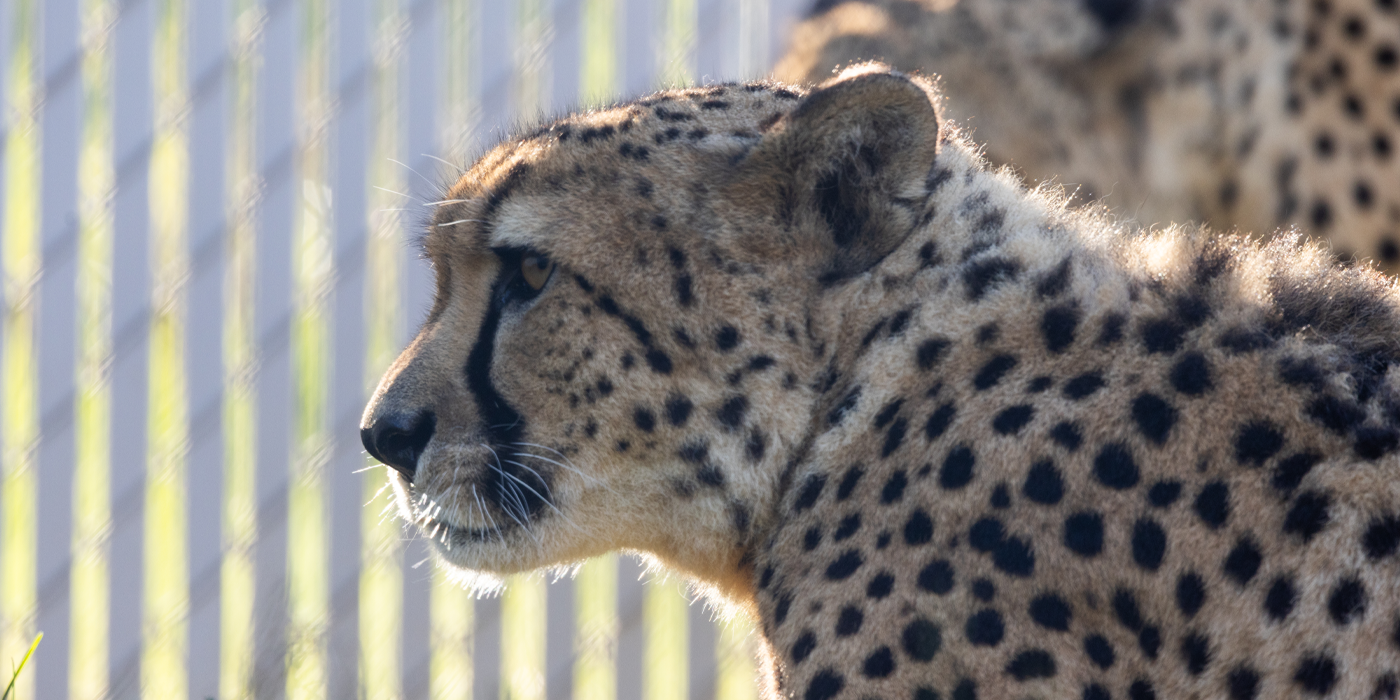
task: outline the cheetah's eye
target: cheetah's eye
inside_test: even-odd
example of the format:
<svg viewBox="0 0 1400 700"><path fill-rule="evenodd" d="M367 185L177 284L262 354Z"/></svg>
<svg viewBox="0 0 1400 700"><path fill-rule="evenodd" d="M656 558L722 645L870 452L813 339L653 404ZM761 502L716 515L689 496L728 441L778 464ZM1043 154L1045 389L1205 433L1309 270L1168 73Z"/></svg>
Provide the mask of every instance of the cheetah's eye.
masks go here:
<svg viewBox="0 0 1400 700"><path fill-rule="evenodd" d="M544 255L533 253L522 256L520 266L520 275L533 291L540 291L549 280L554 269L554 263Z"/></svg>

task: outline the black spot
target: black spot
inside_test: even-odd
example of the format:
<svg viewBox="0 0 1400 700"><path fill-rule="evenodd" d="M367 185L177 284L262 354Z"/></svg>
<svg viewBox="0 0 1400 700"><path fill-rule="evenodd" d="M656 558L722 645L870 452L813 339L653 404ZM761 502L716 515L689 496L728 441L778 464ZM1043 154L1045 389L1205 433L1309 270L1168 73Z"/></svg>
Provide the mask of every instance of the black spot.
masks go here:
<svg viewBox="0 0 1400 700"><path fill-rule="evenodd" d="M949 561L940 559L932 562L924 567L919 573L916 581L919 588L940 595L947 594L954 586L954 572Z"/></svg>
<svg viewBox="0 0 1400 700"><path fill-rule="evenodd" d="M899 470L891 475L882 489L881 496L881 504L887 504L892 503L902 498L908 482L907 476L905 470Z"/></svg>
<svg viewBox="0 0 1400 700"><path fill-rule="evenodd" d="M1322 458L1320 454L1304 452L1280 460L1272 478L1272 485L1276 488L1287 493L1296 489L1311 470Z"/></svg>
<svg viewBox="0 0 1400 700"><path fill-rule="evenodd" d="M1296 589L1290 576L1278 576L1271 585L1265 596L1264 603L1264 608L1267 614L1272 620L1281 621L1285 619L1295 607L1298 597Z"/></svg>
<svg viewBox="0 0 1400 700"><path fill-rule="evenodd" d="M1052 440L1066 449L1071 452L1076 451L1082 442L1082 437L1078 428L1074 423L1068 422L1060 422L1051 429L1050 436Z"/></svg>
<svg viewBox="0 0 1400 700"><path fill-rule="evenodd" d="M1029 544L1020 538L1012 537L1003 541L993 552L993 562L996 567L1004 572L1017 577L1029 577L1033 573L1035 561L1034 554Z"/></svg>
<svg viewBox="0 0 1400 700"><path fill-rule="evenodd" d="M1105 316L1099 337L1097 343L1102 346L1108 346L1117 343L1123 338L1124 334L1123 330L1127 320L1125 316L1121 314L1114 313Z"/></svg>
<svg viewBox="0 0 1400 700"><path fill-rule="evenodd" d="M1327 695L1333 688L1337 680L1336 662L1330 657L1323 655L1313 655L1305 658L1301 661L1295 674L1293 680L1309 692L1319 695Z"/></svg>
<svg viewBox="0 0 1400 700"><path fill-rule="evenodd" d="M696 477L699 482L707 486L720 489L724 489L725 479L724 474L715 466L710 464L706 464L696 471Z"/></svg>
<svg viewBox="0 0 1400 700"><path fill-rule="evenodd" d="M1015 434L1030 421L1034 413L1032 406L1023 404L1005 409L995 416L992 424L995 431L1004 435Z"/></svg>
<svg viewBox="0 0 1400 700"><path fill-rule="evenodd" d="M1377 699L1386 698L1391 699L1395 698L1400 689L1400 678L1393 672L1387 672L1377 679L1376 685L1371 697Z"/></svg>
<svg viewBox="0 0 1400 700"><path fill-rule="evenodd" d="M903 533L906 543L910 545L922 545L931 541L933 533L933 522L927 513L921 509L917 509L911 515L905 524Z"/></svg>
<svg viewBox="0 0 1400 700"><path fill-rule="evenodd" d="M1178 578L1175 593L1176 604L1183 615L1189 619L1195 615L1204 604L1206 595L1205 584L1202 578L1194 572L1187 572Z"/></svg>
<svg viewBox="0 0 1400 700"><path fill-rule="evenodd" d="M970 643L979 646L996 646L1004 638L1004 624L1001 614L993 609L983 609L970 617L966 622L964 632Z"/></svg>
<svg viewBox="0 0 1400 700"><path fill-rule="evenodd" d="M727 352L731 350L738 345L740 341L740 337L737 329L732 326L726 325L721 328L716 334L715 341L717 348L722 351Z"/></svg>
<svg viewBox="0 0 1400 700"><path fill-rule="evenodd" d="M807 658L816 647L817 643L815 635L809 630L804 632L793 645L790 656L794 664L799 664Z"/></svg>
<svg viewBox="0 0 1400 700"><path fill-rule="evenodd" d="M1315 390L1321 390L1325 384L1325 378L1319 366L1313 360L1287 357L1279 361L1279 378L1291 386L1300 386L1309 387Z"/></svg>
<svg viewBox="0 0 1400 700"><path fill-rule="evenodd" d="M1224 525L1230 514L1229 491L1227 484L1222 481L1215 481L1205 486L1194 502L1194 510L1201 520L1213 529L1217 529Z"/></svg>
<svg viewBox="0 0 1400 700"><path fill-rule="evenodd" d="M1174 481L1162 481L1156 483L1148 489L1147 497L1150 504L1155 507L1162 508L1170 507L1180 496L1182 489L1182 483Z"/></svg>
<svg viewBox="0 0 1400 700"><path fill-rule="evenodd" d="M859 513L853 513L842 519L833 535L833 540L839 542L849 538L859 530L861 526L861 518Z"/></svg>
<svg viewBox="0 0 1400 700"><path fill-rule="evenodd" d="M1018 681L1024 681L1039 678L1050 678L1055 676L1057 671L1054 659L1047 651L1040 649L1032 649L1018 653L1006 666L1006 673Z"/></svg>
<svg viewBox="0 0 1400 700"><path fill-rule="evenodd" d="M1322 396L1313 401L1308 408L1308 415L1336 434L1345 435L1365 418L1365 413L1357 404L1330 396Z"/></svg>
<svg viewBox="0 0 1400 700"><path fill-rule="evenodd" d="M1142 519L1135 523L1131 541L1134 560L1141 567L1151 571L1156 571L1160 566L1165 553L1167 543L1166 534L1159 524L1152 520Z"/></svg>
<svg viewBox="0 0 1400 700"><path fill-rule="evenodd" d="M902 635L902 645L905 652L913 659L920 662L929 662L941 648L942 638L940 626L924 618L917 618L905 626Z"/></svg>
<svg viewBox="0 0 1400 700"><path fill-rule="evenodd" d="M1020 262L1012 259L998 256L992 256L969 263L963 273L963 280L967 287L969 298L974 301L980 300L984 294L996 285L1014 280L1018 277L1021 270Z"/></svg>
<svg viewBox="0 0 1400 700"><path fill-rule="evenodd" d="M1156 700L1156 695L1151 683L1144 679L1137 679L1129 686L1129 700Z"/></svg>
<svg viewBox="0 0 1400 700"><path fill-rule="evenodd" d="M888 596L892 590L894 582L893 576L885 572L881 572L871 579L867 587L867 596L876 599L882 599Z"/></svg>
<svg viewBox="0 0 1400 700"><path fill-rule="evenodd" d="M974 386L979 390L985 390L997 384L1004 376L1008 372L1015 367L1018 361L1013 355L998 355L987 362L978 372L974 378Z"/></svg>
<svg viewBox="0 0 1400 700"><path fill-rule="evenodd" d="M1092 662L1102 669L1109 669L1115 663L1115 653L1109 641L1101 635L1096 634L1085 637L1084 644L1085 652Z"/></svg>
<svg viewBox="0 0 1400 700"><path fill-rule="evenodd" d="M1270 424L1263 422L1255 422L1242 427L1235 441L1236 460L1243 465L1261 466L1283 448L1284 437Z"/></svg>
<svg viewBox="0 0 1400 700"><path fill-rule="evenodd" d="M1011 501L1009 491L1007 487L1004 483L1000 483L995 487L989 501L992 508L1003 509L1010 507Z"/></svg>
<svg viewBox="0 0 1400 700"><path fill-rule="evenodd" d="M811 551L817 548L820 544L822 537L821 529L819 525L814 525L807 529L804 534L803 543L803 547L804 551Z"/></svg>
<svg viewBox="0 0 1400 700"><path fill-rule="evenodd" d="M1226 683L1229 694L1230 700L1255 700L1258 696L1258 685L1261 677L1255 670L1247 666L1238 666L1229 672L1226 678Z"/></svg>
<svg viewBox="0 0 1400 700"><path fill-rule="evenodd" d="M1400 444L1400 432L1390 428L1382 427L1367 427L1356 430L1354 449L1358 456L1368 460L1377 459L1395 450Z"/></svg>
<svg viewBox="0 0 1400 700"><path fill-rule="evenodd" d="M969 543L977 550L983 552L991 552L1005 540L1005 530L1000 520L993 518L982 518L972 525L969 531Z"/></svg>
<svg viewBox="0 0 1400 700"><path fill-rule="evenodd" d="M865 659L862 670L863 675L870 678L884 678L893 673L895 664L892 652L889 647L881 647Z"/></svg>
<svg viewBox="0 0 1400 700"><path fill-rule="evenodd" d="M1100 514L1093 512L1084 512L1072 515L1065 519L1063 538L1064 545L1069 549L1079 555L1089 557L1096 556L1101 553L1103 545L1103 520Z"/></svg>
<svg viewBox="0 0 1400 700"><path fill-rule="evenodd" d="M758 462L762 460L766 452L766 437L760 430L753 430L750 434L746 442L745 449L746 455L751 462Z"/></svg>
<svg viewBox="0 0 1400 700"><path fill-rule="evenodd" d="M970 679L962 679L955 687L952 694L951 700L977 700L976 685L974 681Z"/></svg>
<svg viewBox="0 0 1400 700"><path fill-rule="evenodd" d="M1368 526L1362 538L1362 543L1369 558L1376 559L1387 557L1395 553L1400 546L1400 518L1392 515L1373 519Z"/></svg>
<svg viewBox="0 0 1400 700"><path fill-rule="evenodd" d="M798 498L794 505L794 510L799 512L810 509L816 502L820 495L824 487L826 480L825 474L815 474L809 476L804 483L799 493Z"/></svg>
<svg viewBox="0 0 1400 700"><path fill-rule="evenodd" d="M1112 700L1111 695L1108 690L1098 683L1091 683L1085 687L1080 700Z"/></svg>
<svg viewBox="0 0 1400 700"><path fill-rule="evenodd" d="M866 334L862 339L860 344L862 348L866 347L876 338L887 322L887 319L880 319Z"/></svg>
<svg viewBox="0 0 1400 700"><path fill-rule="evenodd" d="M851 410L855 408L859 400L861 393L861 386L856 386L830 411L827 417L828 424L834 426L840 424Z"/></svg>
<svg viewBox="0 0 1400 700"><path fill-rule="evenodd" d="M1212 658L1208 639L1198 633L1192 633L1184 637L1181 643L1180 650L1181 657L1191 675L1198 676L1203 673Z"/></svg>
<svg viewBox="0 0 1400 700"><path fill-rule="evenodd" d="M1139 647L1148 658L1154 660L1156 659L1161 646L1161 637L1159 628L1155 626L1146 626L1139 634L1138 639Z"/></svg>
<svg viewBox="0 0 1400 700"><path fill-rule="evenodd" d="M1024 495L1034 502L1046 505L1053 505L1058 503L1063 496L1063 482L1059 471L1050 460L1042 460L1033 465L1029 471L1022 490Z"/></svg>
<svg viewBox="0 0 1400 700"><path fill-rule="evenodd" d="M1030 393L1040 393L1052 387L1054 383L1053 378L1046 376L1034 377L1026 389Z"/></svg>
<svg viewBox="0 0 1400 700"><path fill-rule="evenodd" d="M921 342L916 351L916 363L921 370L929 370L940 360L951 345L949 341L941 339L928 339Z"/></svg>
<svg viewBox="0 0 1400 700"><path fill-rule="evenodd" d="M975 457L971 449L965 446L959 446L951 450L947 456L940 470L939 477L940 484L944 489L951 490L961 489L972 480Z"/></svg>
<svg viewBox="0 0 1400 700"><path fill-rule="evenodd" d="M1047 349L1052 353L1061 353L1072 344L1075 338L1076 330L1081 318L1081 313L1076 305L1071 304L1053 307L1047 310L1041 320L1041 330Z"/></svg>
<svg viewBox="0 0 1400 700"><path fill-rule="evenodd" d="M1124 490L1136 486L1139 481L1139 470L1128 447L1122 443L1109 443L1102 448L1095 460L1095 475L1098 481L1105 486L1118 490Z"/></svg>
<svg viewBox="0 0 1400 700"><path fill-rule="evenodd" d="M724 426L731 429L739 427L742 423L748 407L748 399L743 396L735 396L726 400L716 413L717 420Z"/></svg>
<svg viewBox="0 0 1400 700"><path fill-rule="evenodd" d="M983 578L972 581L971 588L973 594L978 600L989 601L995 597L995 586L990 580Z"/></svg>
<svg viewBox="0 0 1400 700"><path fill-rule="evenodd" d="M1234 354L1240 354L1264 349L1273 345L1273 340L1266 332L1240 327L1235 327L1222 334L1218 342L1221 347Z"/></svg>
<svg viewBox="0 0 1400 700"><path fill-rule="evenodd" d="M1362 617L1365 612L1367 601L1365 590L1359 579L1351 578L1339 583L1333 590L1328 599L1328 612L1336 625L1345 625Z"/></svg>
<svg viewBox="0 0 1400 700"><path fill-rule="evenodd" d="M1262 554L1256 544L1247 537L1242 537L1228 554L1222 565L1223 572L1240 586L1246 586L1257 573L1262 561Z"/></svg>
<svg viewBox="0 0 1400 700"><path fill-rule="evenodd" d="M1131 411L1140 432L1149 439L1159 445L1164 444L1170 430L1177 420L1177 411L1157 395L1149 393L1143 393L1134 400Z"/></svg>
<svg viewBox="0 0 1400 700"><path fill-rule="evenodd" d="M669 357L663 352L654 348L646 349L645 358L649 366L655 372L659 374L668 375L672 370L672 363Z"/></svg>
<svg viewBox="0 0 1400 700"><path fill-rule="evenodd" d="M906 309L895 314L891 319L889 323L889 337L893 338L902 334L906 329L912 314L912 310Z"/></svg>
<svg viewBox="0 0 1400 700"><path fill-rule="evenodd" d="M804 700L830 700L840 693L846 684L843 676L831 669L823 669L814 675L804 695Z"/></svg>
<svg viewBox="0 0 1400 700"><path fill-rule="evenodd" d="M1125 589L1117 589L1112 600L1115 615L1123 626L1132 631L1139 632L1144 628L1144 622L1139 607L1133 594Z"/></svg>
<svg viewBox="0 0 1400 700"><path fill-rule="evenodd" d="M1067 631L1069 622L1071 618L1071 611L1068 605L1058 595L1046 594L1033 599L1029 606L1029 613L1033 621L1045 628L1060 631Z"/></svg>
<svg viewBox="0 0 1400 700"><path fill-rule="evenodd" d="M1093 394L1106 385L1100 372L1090 372L1074 377L1066 383L1063 391L1066 397L1074 400L1078 400Z"/></svg>
<svg viewBox="0 0 1400 700"><path fill-rule="evenodd" d="M1205 393L1212 385L1209 366L1204 354L1198 351L1191 351L1183 355L1176 363L1171 370L1170 377L1173 387L1183 394L1195 396Z"/></svg>
<svg viewBox="0 0 1400 700"><path fill-rule="evenodd" d="M864 471L858 464L849 468L839 484L836 497L837 501L844 501L851 495L854 489L864 474Z"/></svg>
<svg viewBox="0 0 1400 700"><path fill-rule="evenodd" d="M1144 323L1142 330L1142 339L1147 350L1151 353L1174 353L1179 348L1187 328L1174 319L1160 319Z"/></svg>
<svg viewBox="0 0 1400 700"><path fill-rule="evenodd" d="M1283 529L1284 533L1297 535L1306 543L1322 530L1330 519L1330 496L1322 492L1310 490L1299 494L1285 517Z"/></svg>
<svg viewBox="0 0 1400 700"><path fill-rule="evenodd" d="M899 418L891 426L887 434L882 450L881 457L886 458L897 450L906 434L908 425L907 419L903 418Z"/></svg>
<svg viewBox="0 0 1400 700"><path fill-rule="evenodd" d="M849 549L829 565L826 571L826 577L831 580L844 580L854 573L863 563L863 559L859 551L855 549Z"/></svg>
<svg viewBox="0 0 1400 700"><path fill-rule="evenodd" d="M644 432L648 433L653 432L656 423L655 416L650 410L643 407L635 407L633 416L635 425Z"/></svg>
<svg viewBox="0 0 1400 700"><path fill-rule="evenodd" d="M857 607L848 605L842 608L839 613L835 628L835 634L839 637L850 636L857 633L861 629L864 618L862 611Z"/></svg>
<svg viewBox="0 0 1400 700"><path fill-rule="evenodd" d="M1036 287L1036 294L1042 298L1050 298L1060 295L1067 289L1072 277L1072 261L1071 257L1066 257L1053 269L1041 278Z"/></svg>
<svg viewBox="0 0 1400 700"><path fill-rule="evenodd" d="M931 414L925 426L926 437L930 442L942 436L950 425L955 413L955 406L950 402L942 405Z"/></svg>

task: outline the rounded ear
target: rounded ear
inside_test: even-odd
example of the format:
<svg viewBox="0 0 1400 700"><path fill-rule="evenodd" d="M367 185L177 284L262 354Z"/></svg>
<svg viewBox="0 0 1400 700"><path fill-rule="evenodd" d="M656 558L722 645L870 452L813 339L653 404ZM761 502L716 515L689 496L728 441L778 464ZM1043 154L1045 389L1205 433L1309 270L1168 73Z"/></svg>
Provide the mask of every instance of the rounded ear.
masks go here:
<svg viewBox="0 0 1400 700"><path fill-rule="evenodd" d="M765 249L767 254L796 254L798 259L817 256L818 274L827 285L870 269L906 239L920 221L928 194L926 179L938 151L940 122L931 87L876 62L852 67L817 88L772 127L745 160L727 190L731 200L755 215L771 217L785 233L779 240L741 242L747 247ZM799 251L770 250L774 244L799 246Z"/></svg>

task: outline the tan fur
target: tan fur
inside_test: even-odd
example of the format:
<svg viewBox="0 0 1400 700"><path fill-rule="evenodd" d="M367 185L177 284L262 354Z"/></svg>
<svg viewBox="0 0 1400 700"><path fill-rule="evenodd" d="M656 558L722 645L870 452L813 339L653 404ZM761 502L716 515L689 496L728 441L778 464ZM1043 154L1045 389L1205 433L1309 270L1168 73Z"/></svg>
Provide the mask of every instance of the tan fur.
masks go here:
<svg viewBox="0 0 1400 700"><path fill-rule="evenodd" d="M1012 164L1031 181L1052 180L1076 189L1080 201L1102 200L1121 216L1144 222L1205 221L1220 230L1238 229L1263 235L1293 225L1328 242L1341 258L1372 258L1391 274L1400 269L1400 114L1394 101L1400 96L1400 25L1394 5L1374 0L1178 0L1127 0L1105 3L1135 13L1121 24L1106 29L1080 0L862 0L838 3L799 25L775 75L790 82L821 82L835 67L876 57L906 71L923 71L939 76L954 119L970 126L994 162Z"/></svg>
<svg viewBox="0 0 1400 700"><path fill-rule="evenodd" d="M989 172L973 144L939 118L930 84L864 65L809 93L766 83L675 91L563 120L496 147L452 187L425 241L440 281L433 315L381 383L362 423L369 432L394 416L434 414L436 427L409 480L391 475L404 516L433 538L448 568L508 573L562 564L616 548L640 552L708 587L760 622L772 693L805 700L1041 697L1196 698L1384 695L1398 683L1399 542L1400 292L1369 269L1337 270L1323 250L1284 239L1266 245L1182 227L1130 235L1099 209L1071 210L1058 190L1025 191L1011 172ZM550 282L528 301L492 302L510 287L512 248L541 252L557 264ZM1297 600L1278 620L1265 613L1278 580L1291 581ZM498 465L540 487L534 501L492 479ZM489 424L507 406L517 415L509 426ZM1345 595L1357 583L1360 607Z"/></svg>

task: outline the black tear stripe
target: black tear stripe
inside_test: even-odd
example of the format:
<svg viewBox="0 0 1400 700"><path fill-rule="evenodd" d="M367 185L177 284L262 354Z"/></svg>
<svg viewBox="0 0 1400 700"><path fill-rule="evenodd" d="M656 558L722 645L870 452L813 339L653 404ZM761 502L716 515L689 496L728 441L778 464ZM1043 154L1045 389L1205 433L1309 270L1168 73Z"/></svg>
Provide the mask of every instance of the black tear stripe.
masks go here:
<svg viewBox="0 0 1400 700"><path fill-rule="evenodd" d="M490 376L501 315L502 291L514 276L518 263L518 251L497 251L502 261L502 268L492 286L491 303L483 319L475 342L469 354L465 370L468 388L476 402L487 437L487 443L496 454L487 465L480 480L486 498L500 510L523 523L528 523L545 513L551 487L543 475L548 473L543 466L532 465L527 469L511 463L521 461L510 457L520 449L515 445L523 441L526 427L523 416L496 390Z"/></svg>

